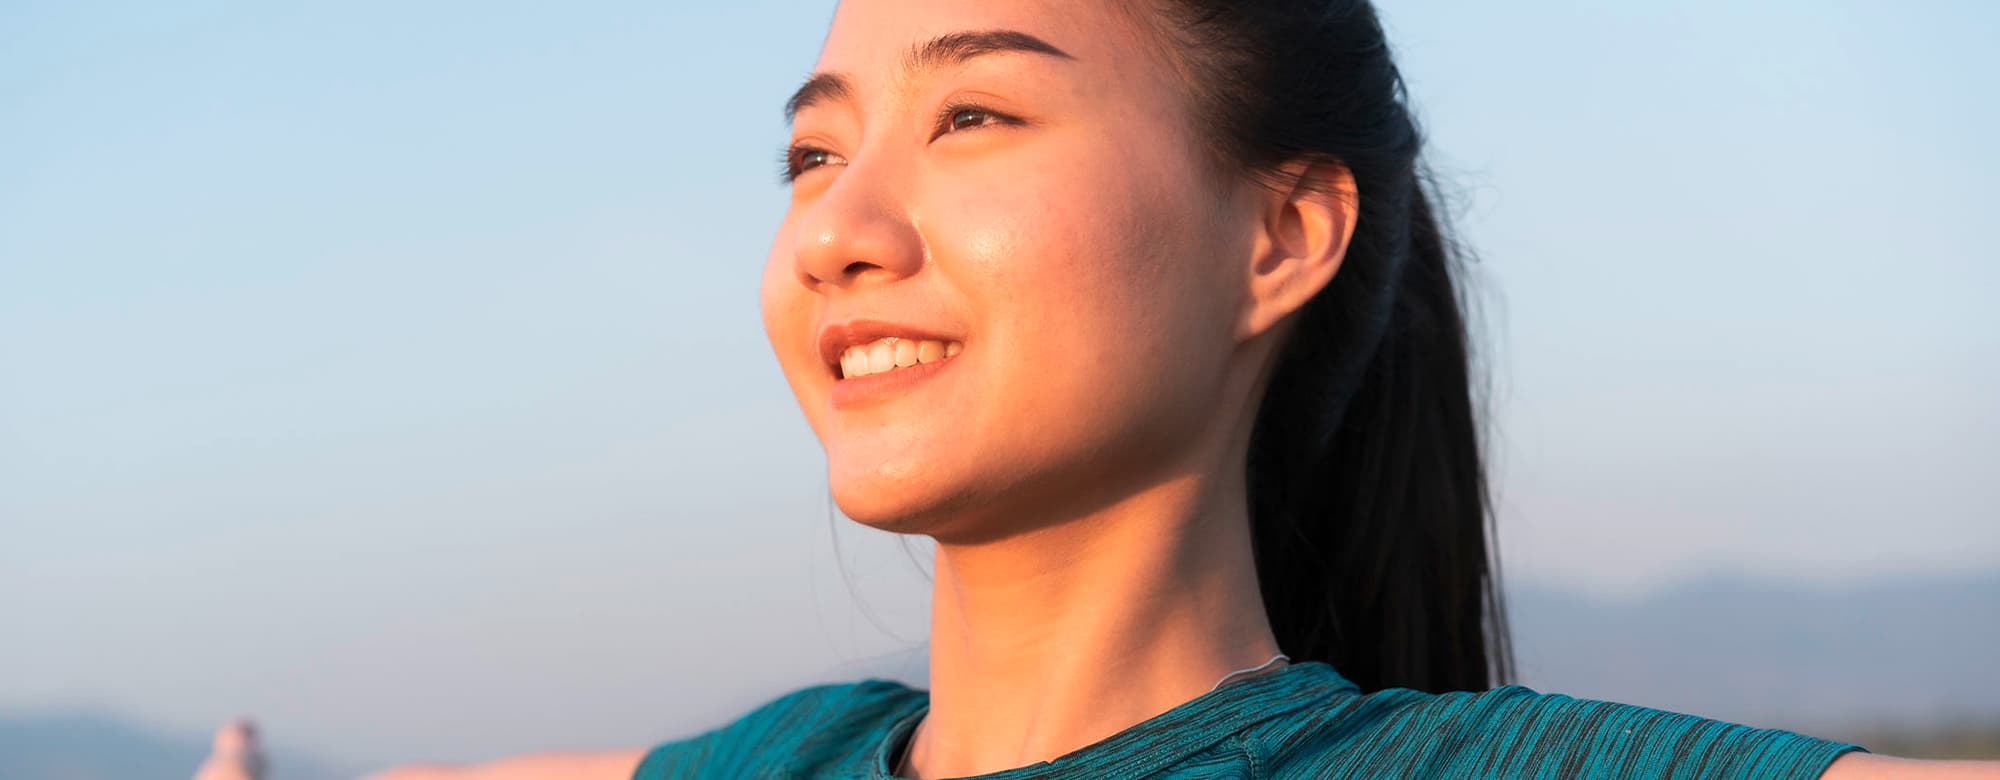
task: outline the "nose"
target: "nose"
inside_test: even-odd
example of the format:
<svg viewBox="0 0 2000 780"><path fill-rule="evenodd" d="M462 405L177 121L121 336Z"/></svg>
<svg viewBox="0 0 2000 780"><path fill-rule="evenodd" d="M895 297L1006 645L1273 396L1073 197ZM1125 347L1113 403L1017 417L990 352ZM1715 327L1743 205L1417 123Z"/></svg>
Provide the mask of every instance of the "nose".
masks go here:
<svg viewBox="0 0 2000 780"><path fill-rule="evenodd" d="M850 286L865 279L880 278L884 281L909 276L921 268L924 258L924 244L906 201L879 168L872 170L863 165L849 164L803 216L796 232L795 265L799 280L810 288Z"/></svg>

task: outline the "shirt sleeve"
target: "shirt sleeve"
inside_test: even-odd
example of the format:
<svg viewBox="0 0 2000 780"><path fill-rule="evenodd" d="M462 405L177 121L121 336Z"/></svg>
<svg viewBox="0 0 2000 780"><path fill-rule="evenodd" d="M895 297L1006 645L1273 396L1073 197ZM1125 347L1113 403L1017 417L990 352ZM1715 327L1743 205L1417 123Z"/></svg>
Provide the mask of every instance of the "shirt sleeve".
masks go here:
<svg viewBox="0 0 2000 780"><path fill-rule="evenodd" d="M728 724L694 736L657 745L647 753L635 771L634 780L677 780L703 778L734 777L745 771L758 756L752 752L753 746L766 743L774 731L782 731L805 703L823 697L830 685L793 691L763 704Z"/></svg>
<svg viewBox="0 0 2000 780"><path fill-rule="evenodd" d="M1862 747L1777 729L1766 729L1639 706L1540 693L1522 686L1505 686L1487 691L1435 694L1403 688L1331 699L1324 706L1285 717L1244 745L1260 768L1253 777L1296 779L1407 777L1496 780L1588 778L1594 780L1816 780L1839 755Z"/></svg>
<svg viewBox="0 0 2000 780"><path fill-rule="evenodd" d="M1424 696L1384 721L1385 732L1405 740L1429 736L1441 749L1427 752L1426 763L1444 764L1449 777L1650 778L1727 778L1785 780L1814 780L1843 752L1864 749L1852 744L1633 705L1538 693L1522 686L1507 686L1486 692Z"/></svg>
<svg viewBox="0 0 2000 780"><path fill-rule="evenodd" d="M821 776L826 768L857 762L874 745L869 740L894 718L913 693L897 683L877 680L804 687L765 703L732 722L703 734L655 746L645 755L634 773L634 780L700 780L775 775Z"/></svg>

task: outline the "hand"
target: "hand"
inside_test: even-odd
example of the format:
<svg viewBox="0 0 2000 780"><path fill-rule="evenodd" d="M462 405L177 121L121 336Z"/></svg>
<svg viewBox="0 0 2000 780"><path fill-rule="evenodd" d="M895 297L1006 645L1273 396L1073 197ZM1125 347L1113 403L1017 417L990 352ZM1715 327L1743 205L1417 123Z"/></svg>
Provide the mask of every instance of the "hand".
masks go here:
<svg viewBox="0 0 2000 780"><path fill-rule="evenodd" d="M211 754L194 775L194 780L265 780L266 760L258 743L254 724L247 719L240 718L222 726L215 735Z"/></svg>

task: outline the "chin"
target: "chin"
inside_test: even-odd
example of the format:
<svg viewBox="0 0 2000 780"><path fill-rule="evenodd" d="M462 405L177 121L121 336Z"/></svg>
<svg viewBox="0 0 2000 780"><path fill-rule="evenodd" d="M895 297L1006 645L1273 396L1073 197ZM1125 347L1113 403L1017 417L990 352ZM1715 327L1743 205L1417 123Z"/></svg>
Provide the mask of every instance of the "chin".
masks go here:
<svg viewBox="0 0 2000 780"><path fill-rule="evenodd" d="M833 500L845 516L859 523L887 532L917 534L935 534L964 504L962 491L953 489L949 482L930 469L898 470L883 468L884 464L876 463L874 468L850 470L835 466L829 469L829 483Z"/></svg>
<svg viewBox="0 0 2000 780"><path fill-rule="evenodd" d="M829 482L833 500L845 516L859 523L882 530L900 533L921 533L928 520L936 516L935 501L928 499L922 485L912 484L913 480L892 478L879 474L843 475L838 468L829 471Z"/></svg>

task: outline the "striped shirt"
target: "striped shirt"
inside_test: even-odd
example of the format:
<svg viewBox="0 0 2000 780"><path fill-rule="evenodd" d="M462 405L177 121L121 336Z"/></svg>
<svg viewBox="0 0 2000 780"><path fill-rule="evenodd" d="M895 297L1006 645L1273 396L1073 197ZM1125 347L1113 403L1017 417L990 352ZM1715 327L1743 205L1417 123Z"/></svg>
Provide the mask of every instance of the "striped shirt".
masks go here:
<svg viewBox="0 0 2000 780"><path fill-rule="evenodd" d="M1840 754L1859 746L1642 707L1540 693L1521 686L1438 694L1395 688L1366 694L1324 662L1304 662L1228 684L1111 736L1047 762L976 776L981 780L1143 778L1264 780L1274 778L1815 778ZM835 780L885 780L919 719L928 709L928 693L889 680L809 687L787 694L718 729L651 749L636 771L635 780L674 778L829 778Z"/></svg>

